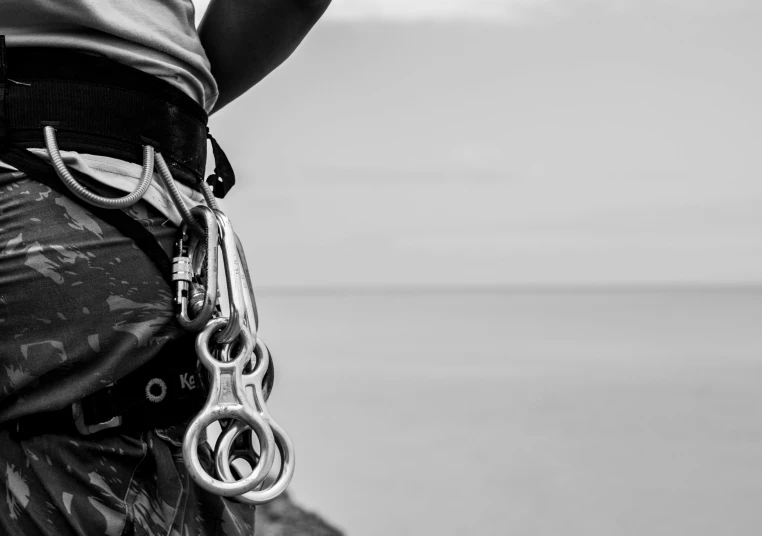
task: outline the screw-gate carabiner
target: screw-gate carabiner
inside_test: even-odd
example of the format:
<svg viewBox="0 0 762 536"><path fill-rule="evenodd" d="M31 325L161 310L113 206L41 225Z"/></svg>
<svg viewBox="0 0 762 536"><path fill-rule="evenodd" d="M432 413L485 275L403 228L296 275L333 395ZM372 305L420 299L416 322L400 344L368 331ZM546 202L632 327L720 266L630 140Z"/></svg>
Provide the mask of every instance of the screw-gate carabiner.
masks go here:
<svg viewBox="0 0 762 536"><path fill-rule="evenodd" d="M176 283L175 303L177 320L183 328L193 332L202 330L214 314L217 301L218 275L218 254L219 236L216 217L213 211L205 206L200 205L191 209L190 213L195 220L203 223L206 233L202 248L202 238L194 234L190 234L188 225L184 223L181 228L181 233L176 246L177 255L173 260L173 279ZM189 311L190 285L194 277L200 275L202 264L201 259L205 259L205 283L202 304L192 319Z"/></svg>
<svg viewBox="0 0 762 536"><path fill-rule="evenodd" d="M243 380L245 386L252 388L253 394L252 398L263 419L272 430L281 459L281 468L275 481L263 489L250 491L242 495L234 497L235 500L251 504L263 504L276 498L287 488L293 476L295 465L295 454L293 444L283 428L272 418L267 409L263 392L263 380L270 363L269 351L259 338L256 343L254 351L257 362L252 373L244 373ZM217 474L229 483L236 480L231 467L232 461L231 452L236 453L237 457L242 457L233 447L236 439L241 434L250 430L244 423L239 421L231 424L218 438L214 453L215 467ZM260 468L258 464L252 464L253 472L257 472ZM229 347L222 351L229 352Z"/></svg>
<svg viewBox="0 0 762 536"><path fill-rule="evenodd" d="M230 359L231 344L225 344L221 350L230 361L222 361L215 359L209 349L209 345L212 334L224 328L229 322L228 318L220 317L211 320L198 335L196 341L196 352L202 365L210 372L210 390L206 403L200 412L190 423L184 437L182 450L184 461L190 475L198 485L215 494L228 497L245 493L252 490L262 482L269 472L273 464L275 441L271 428L247 399L243 382L243 371L253 354L254 340L246 329L240 331L240 342L236 345L238 349L236 355ZM243 421L256 435L260 448L260 459L253 471L240 481L226 482L216 479L205 471L199 459L198 448L202 434L211 423L224 419L232 419Z"/></svg>

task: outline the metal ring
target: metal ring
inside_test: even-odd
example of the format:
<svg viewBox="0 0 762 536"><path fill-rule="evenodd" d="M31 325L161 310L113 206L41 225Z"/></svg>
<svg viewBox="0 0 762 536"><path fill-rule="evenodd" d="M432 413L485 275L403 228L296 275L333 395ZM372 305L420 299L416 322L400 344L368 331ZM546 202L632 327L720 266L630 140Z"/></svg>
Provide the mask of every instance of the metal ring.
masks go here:
<svg viewBox="0 0 762 536"><path fill-rule="evenodd" d="M239 501L251 504L262 504L270 501L282 494L288 486L293 476L295 467L295 453L293 444L283 428L272 418L265 404L262 382L270 365L270 356L269 351L262 341L258 339L254 350L257 360L253 372L243 374L244 386L253 388L253 401L265 421L270 427L274 435L276 445L280 453L281 459L281 468L275 481L269 486L261 490L253 490L235 498ZM236 422L226 429L218 439L214 452L215 468L218 475L228 482L236 481L231 469L231 449L237 437L248 429L244 423ZM258 464L252 467L254 472L259 468Z"/></svg>
<svg viewBox="0 0 762 536"><path fill-rule="evenodd" d="M274 458L275 439L271 429L262 416L256 412L247 399L242 378L244 367L251 357L254 343L247 330L242 330L239 351L231 361L223 362L214 358L209 349L209 344L212 334L226 326L230 320L224 317L212 319L198 335L196 341L196 352L202 364L210 373L210 389L206 404L190 424L185 434L183 442L183 453L184 461L190 475L197 484L208 491L221 496L235 496L251 491L261 483L270 471ZM242 480L234 482L225 482L217 479L207 473L201 464L198 453L198 447L202 434L211 423L228 418L236 419L243 422L256 433L260 447L260 461L251 473ZM230 348L224 348L228 353Z"/></svg>
<svg viewBox="0 0 762 536"><path fill-rule="evenodd" d="M265 418L271 428L281 457L281 468L275 481L269 486L261 490L255 489L244 494L236 496L233 498L240 502L257 505L266 503L276 498L284 492L292 480L295 468L295 453L293 444L283 428L271 419ZM236 422L225 431L218 439L214 454L215 466L218 475L222 477L225 481L232 482L236 480L231 468L231 464L235 459L231 454L230 448L237 437L241 434L251 430L241 422ZM252 464L253 470L257 471L259 464ZM244 457L236 452L237 457Z"/></svg>
<svg viewBox="0 0 762 536"><path fill-rule="evenodd" d="M142 198L151 184L154 168L154 149L149 145L143 145L143 166L140 180L136 188L132 193L116 198L105 197L94 193L83 186L72 176L62 159L56 137L56 130L51 126L45 126L43 130L46 148L51 159L56 173L66 186L78 197L98 207L109 209L119 209L128 207L134 204Z"/></svg>

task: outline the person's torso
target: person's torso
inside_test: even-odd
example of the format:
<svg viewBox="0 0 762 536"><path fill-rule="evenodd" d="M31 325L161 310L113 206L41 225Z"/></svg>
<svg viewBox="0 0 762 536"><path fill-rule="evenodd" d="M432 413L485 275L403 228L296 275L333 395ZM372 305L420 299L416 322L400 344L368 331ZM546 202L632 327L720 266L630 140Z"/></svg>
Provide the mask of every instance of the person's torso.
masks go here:
<svg viewBox="0 0 762 536"><path fill-rule="evenodd" d="M211 72L209 62L200 43L194 24L194 7L191 0L139 0L135 1L115 0L0 0L0 35L5 35L9 48L22 46L70 48L105 56L158 77L185 91L210 111L217 98L217 87Z"/></svg>

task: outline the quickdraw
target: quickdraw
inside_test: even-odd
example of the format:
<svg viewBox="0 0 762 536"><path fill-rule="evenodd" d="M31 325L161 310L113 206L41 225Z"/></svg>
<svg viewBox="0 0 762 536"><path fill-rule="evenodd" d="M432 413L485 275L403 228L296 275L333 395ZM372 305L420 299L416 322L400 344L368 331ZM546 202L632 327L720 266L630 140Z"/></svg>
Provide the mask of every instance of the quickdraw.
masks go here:
<svg viewBox="0 0 762 536"><path fill-rule="evenodd" d="M272 387L274 370L269 349L257 336L258 320L253 290L243 247L229 220L220 209L206 184L202 183L202 192L208 206L201 205L188 209L179 193L162 155L149 145L145 145L143 172L138 186L132 194L115 199L98 196L78 183L67 170L59 152L54 127L45 126L46 146L57 174L72 192L85 201L104 208L124 208L138 201L148 189L155 168L183 221L178 234L172 266L172 274L176 319L185 330L198 333L195 346L197 359L208 372L210 389L205 405L189 425L184 438L182 452L189 474L198 485L212 493L252 504L261 504L277 498L288 486L294 473L295 457L293 445L285 431L271 416L266 405ZM220 422L222 432L213 448L214 462L213 474L208 473L200 461L199 450L205 440L207 428L215 422ZM220 263L224 274L227 310L224 314L219 283ZM244 476L234 464L237 460L245 461L252 469Z"/></svg>

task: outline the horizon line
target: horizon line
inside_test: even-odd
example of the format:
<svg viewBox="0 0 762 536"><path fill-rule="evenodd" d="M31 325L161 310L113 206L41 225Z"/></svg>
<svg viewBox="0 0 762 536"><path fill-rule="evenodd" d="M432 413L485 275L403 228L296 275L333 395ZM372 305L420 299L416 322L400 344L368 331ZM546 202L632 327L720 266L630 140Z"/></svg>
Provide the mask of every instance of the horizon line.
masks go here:
<svg viewBox="0 0 762 536"><path fill-rule="evenodd" d="M526 284L488 284L482 285L460 284L454 285L398 284L324 285L280 285L254 286L255 293L275 295L375 295L386 294L401 295L434 294L440 293L449 294L476 293L518 294L525 293L607 293L611 292L628 293L681 292L750 292L754 293L762 292L762 282L732 283L667 283L548 283Z"/></svg>

